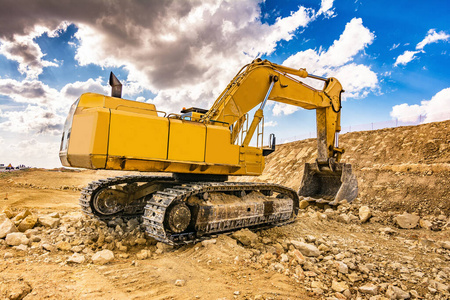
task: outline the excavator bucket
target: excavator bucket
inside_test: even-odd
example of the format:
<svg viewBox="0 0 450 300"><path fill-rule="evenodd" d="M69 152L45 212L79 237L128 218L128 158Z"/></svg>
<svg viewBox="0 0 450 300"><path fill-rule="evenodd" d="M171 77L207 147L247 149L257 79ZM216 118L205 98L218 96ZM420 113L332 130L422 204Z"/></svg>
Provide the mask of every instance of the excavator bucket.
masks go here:
<svg viewBox="0 0 450 300"><path fill-rule="evenodd" d="M311 202L322 203L330 205L338 205L341 201L346 200L350 203L358 196L358 185L356 176L352 172L352 168L350 164L339 163L335 164L331 167L319 168L317 163L306 163L301 185L298 192L298 195Z"/></svg>

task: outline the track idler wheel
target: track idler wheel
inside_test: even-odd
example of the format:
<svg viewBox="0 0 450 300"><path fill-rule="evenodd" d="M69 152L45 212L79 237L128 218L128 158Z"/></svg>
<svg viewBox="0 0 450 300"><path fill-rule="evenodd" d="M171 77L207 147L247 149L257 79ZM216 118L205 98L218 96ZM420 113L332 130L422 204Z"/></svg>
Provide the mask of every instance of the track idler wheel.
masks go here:
<svg viewBox="0 0 450 300"><path fill-rule="evenodd" d="M191 221L191 213L189 207L185 203L181 202L176 204L169 208L165 218L166 226L174 233L181 233L187 229Z"/></svg>

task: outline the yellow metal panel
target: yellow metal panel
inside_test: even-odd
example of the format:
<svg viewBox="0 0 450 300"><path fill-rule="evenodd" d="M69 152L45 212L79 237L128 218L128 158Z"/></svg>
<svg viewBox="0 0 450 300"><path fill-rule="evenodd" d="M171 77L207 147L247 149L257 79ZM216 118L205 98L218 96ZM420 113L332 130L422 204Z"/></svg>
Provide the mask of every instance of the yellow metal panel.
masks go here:
<svg viewBox="0 0 450 300"><path fill-rule="evenodd" d="M262 155L262 149L254 147L240 147L240 162L245 165L245 170L246 174L251 175L260 175L264 169L265 163L264 158Z"/></svg>
<svg viewBox="0 0 450 300"><path fill-rule="evenodd" d="M121 111L117 111L111 110L111 121L108 156L125 156L131 158L137 158L166 159L167 153L168 127L169 122L167 118Z"/></svg>
<svg viewBox="0 0 450 300"><path fill-rule="evenodd" d="M231 144L231 137L230 130L226 127L221 126L207 125L206 152L205 161L206 163L223 164L239 164L239 146Z"/></svg>
<svg viewBox="0 0 450 300"><path fill-rule="evenodd" d="M205 158L205 150L206 128L204 124L181 120L173 119L169 119L170 121L169 145L168 158L170 160L203 162Z"/></svg>
<svg viewBox="0 0 450 300"><path fill-rule="evenodd" d="M116 110L132 112L141 114L157 116L156 108L154 104L147 103L134 101L111 97L106 97L105 95L104 107L109 108Z"/></svg>
<svg viewBox="0 0 450 300"><path fill-rule="evenodd" d="M105 109L85 109L80 111L74 116L73 120L68 149L68 154L69 160L74 167L93 167L91 155L104 155L103 160L96 160L95 167L97 168L105 166L105 162L107 149L108 129L109 123L109 111ZM70 159L71 156L78 157L77 161L83 161L82 165L75 165ZM84 166L89 161L91 166Z"/></svg>

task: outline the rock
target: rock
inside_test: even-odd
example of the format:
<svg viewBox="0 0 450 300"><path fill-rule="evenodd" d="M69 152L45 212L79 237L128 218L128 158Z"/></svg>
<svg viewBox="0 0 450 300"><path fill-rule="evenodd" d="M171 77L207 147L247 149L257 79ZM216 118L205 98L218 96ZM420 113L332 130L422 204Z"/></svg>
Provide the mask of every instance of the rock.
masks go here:
<svg viewBox="0 0 450 300"><path fill-rule="evenodd" d="M390 299L408 299L410 298L410 294L395 286L390 285L387 289L386 292L386 296Z"/></svg>
<svg viewBox="0 0 450 300"><path fill-rule="evenodd" d="M94 264L98 264L102 265L106 264L110 262L114 259L114 253L110 250L104 250L96 252L92 257L92 262L93 260Z"/></svg>
<svg viewBox="0 0 450 300"><path fill-rule="evenodd" d="M53 252L57 251L57 248L53 245L46 243L42 244L41 247L45 250L50 251L48 252Z"/></svg>
<svg viewBox="0 0 450 300"><path fill-rule="evenodd" d="M175 282L175 286L181 287L185 285L186 283L186 281L181 279L177 279Z"/></svg>
<svg viewBox="0 0 450 300"><path fill-rule="evenodd" d="M156 244L157 250L155 252L156 254L160 254L164 252L166 252L172 249L173 249L173 247L164 243L159 242Z"/></svg>
<svg viewBox="0 0 450 300"><path fill-rule="evenodd" d="M317 288L324 289L326 288L322 282L318 281L312 281L311 284L311 288Z"/></svg>
<svg viewBox="0 0 450 300"><path fill-rule="evenodd" d="M56 246L59 250L64 251L69 251L71 248L72 247L70 243L63 241L61 241L57 243Z"/></svg>
<svg viewBox="0 0 450 300"><path fill-rule="evenodd" d="M280 255L280 262L283 263L288 262L289 260L288 255L283 253L283 254Z"/></svg>
<svg viewBox="0 0 450 300"><path fill-rule="evenodd" d="M17 227L20 232L24 232L27 230L31 229L36 225L37 221L38 220L36 216L32 215L29 215L23 219Z"/></svg>
<svg viewBox="0 0 450 300"><path fill-rule="evenodd" d="M441 247L445 249L450 250L450 241L445 241L441 242Z"/></svg>
<svg viewBox="0 0 450 300"><path fill-rule="evenodd" d="M304 209L308 207L309 206L309 202L306 200L301 200L299 204L299 208L302 209Z"/></svg>
<svg viewBox="0 0 450 300"><path fill-rule="evenodd" d="M8 284L6 291L6 299L13 300L18 300L23 299L32 291L32 287L26 282L20 281L15 281L15 282ZM0 287L0 291L4 290Z"/></svg>
<svg viewBox="0 0 450 300"><path fill-rule="evenodd" d="M18 232L13 232L15 233L10 233L6 236L5 240L8 245L13 246L17 246L23 244L23 245L27 245L29 244L29 240L24 233Z"/></svg>
<svg viewBox="0 0 450 300"><path fill-rule="evenodd" d="M420 219L420 217L416 215L411 214L407 214L406 212L401 215L396 216L394 219L396 223L400 228L407 229L411 229L416 227L417 226Z"/></svg>
<svg viewBox="0 0 450 300"><path fill-rule="evenodd" d="M308 243L314 243L316 241L316 237L312 235L308 235L305 237L305 241Z"/></svg>
<svg viewBox="0 0 450 300"><path fill-rule="evenodd" d="M135 218L133 219L128 220L127 225L127 227L131 230L135 229L138 225L139 227L139 223L138 219Z"/></svg>
<svg viewBox="0 0 450 300"><path fill-rule="evenodd" d="M342 213L344 214L340 214L337 219L338 221L346 224L350 223L350 216L346 214Z"/></svg>
<svg viewBox="0 0 450 300"><path fill-rule="evenodd" d="M361 206L359 210L359 217L361 222L364 223L368 221L372 214L370 208L367 206Z"/></svg>
<svg viewBox="0 0 450 300"><path fill-rule="evenodd" d="M54 228L56 228L60 223L60 222L59 218L52 217L49 215L45 215L47 216L40 216L38 219L39 224L40 224L45 227Z"/></svg>
<svg viewBox="0 0 450 300"><path fill-rule="evenodd" d="M304 264L306 260L302 253L299 250L295 249L292 252L292 254L294 258L300 265Z"/></svg>
<svg viewBox="0 0 450 300"><path fill-rule="evenodd" d="M327 252L331 249L326 245L324 244L320 244L318 248L318 249L323 252Z"/></svg>
<svg viewBox="0 0 450 300"><path fill-rule="evenodd" d="M353 273L347 275L348 279L352 282L362 281L360 280L364 279L357 273L353 272Z"/></svg>
<svg viewBox="0 0 450 300"><path fill-rule="evenodd" d="M339 272L343 274L348 274L348 267L345 263L341 262L337 262L337 266L338 272Z"/></svg>
<svg viewBox="0 0 450 300"><path fill-rule="evenodd" d="M77 253L81 252L84 248L84 246L73 246L70 250L75 253Z"/></svg>
<svg viewBox="0 0 450 300"><path fill-rule="evenodd" d="M17 232L17 229L13 222L8 218L6 214L2 213L0 215L0 239L4 238L9 234L15 232Z"/></svg>
<svg viewBox="0 0 450 300"><path fill-rule="evenodd" d="M67 263L72 263L81 264L85 262L86 260L85 256L81 254L77 253L75 253L67 259Z"/></svg>
<svg viewBox="0 0 450 300"><path fill-rule="evenodd" d="M421 219L420 218L419 223L420 227L426 229L430 230L433 225L429 220Z"/></svg>
<svg viewBox="0 0 450 300"><path fill-rule="evenodd" d="M393 234L397 233L396 231L389 227L384 227L386 228L380 228L379 231L380 232L384 234Z"/></svg>
<svg viewBox="0 0 450 300"><path fill-rule="evenodd" d="M19 244L21 245L15 246L15 249L19 251L24 251L28 250L28 246L23 244Z"/></svg>
<svg viewBox="0 0 450 300"><path fill-rule="evenodd" d="M54 213L50 213L48 216L52 218L56 218L59 219L60 218L60 214L57 212L52 212Z"/></svg>
<svg viewBox="0 0 450 300"><path fill-rule="evenodd" d="M24 210L26 211L23 211L18 214L13 218L13 222L17 225L19 225L21 221L27 217L27 216L31 215L31 212L28 210Z"/></svg>
<svg viewBox="0 0 450 300"><path fill-rule="evenodd" d="M291 243L294 247L298 249L303 255L311 257L316 257L320 255L320 250L315 246L311 244L308 244L303 242L292 240Z"/></svg>
<svg viewBox="0 0 450 300"><path fill-rule="evenodd" d="M342 292L348 289L348 285L343 281L339 282L334 280L332 281L332 285L331 287L333 291L338 292Z"/></svg>
<svg viewBox="0 0 450 300"><path fill-rule="evenodd" d="M147 241L145 238L137 238L136 240L136 244L141 245L145 245Z"/></svg>
<svg viewBox="0 0 450 300"><path fill-rule="evenodd" d="M435 280L430 280L429 283L429 287L430 287L436 290L443 292L449 291L449 286L445 284L439 282Z"/></svg>
<svg viewBox="0 0 450 300"><path fill-rule="evenodd" d="M201 243L203 247L207 247L209 245L216 244L217 240L215 239L208 239L210 240L205 240L201 242Z"/></svg>
<svg viewBox="0 0 450 300"><path fill-rule="evenodd" d="M7 208L3 210L2 213L6 215L6 217L10 219L14 217L16 215L9 209Z"/></svg>
<svg viewBox="0 0 450 300"><path fill-rule="evenodd" d="M378 286L375 285L371 283L367 283L369 284L364 285L358 288L361 293L372 295L377 295L378 293Z"/></svg>
<svg viewBox="0 0 450 300"><path fill-rule="evenodd" d="M149 250L144 249L142 250L136 254L137 259L142 260L147 259L150 255L151 254Z"/></svg>
<svg viewBox="0 0 450 300"><path fill-rule="evenodd" d="M283 272L285 269L283 265L284 264L278 263L274 263L272 266L274 270L278 271L279 272Z"/></svg>
<svg viewBox="0 0 450 300"><path fill-rule="evenodd" d="M236 240L243 244L245 246L249 246L256 243L258 240L258 235L254 233L248 229L243 229L233 233L231 237Z"/></svg>

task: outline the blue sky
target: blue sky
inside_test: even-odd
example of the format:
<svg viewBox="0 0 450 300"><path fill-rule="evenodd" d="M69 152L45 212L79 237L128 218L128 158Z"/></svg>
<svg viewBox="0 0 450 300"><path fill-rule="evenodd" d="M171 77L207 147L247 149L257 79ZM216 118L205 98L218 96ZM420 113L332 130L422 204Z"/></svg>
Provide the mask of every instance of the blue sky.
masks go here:
<svg viewBox="0 0 450 300"><path fill-rule="evenodd" d="M58 151L62 125L71 103L82 93L90 91L108 94L107 78L112 70L124 84L124 98L154 103L158 109L175 113L185 106L209 107L241 66L258 57L296 68L306 68L310 73L338 78L346 90L342 113L342 125L346 126L397 119L401 122L415 121L420 114L426 123L450 118L450 20L450 1L319 1L223 1L158 1L154 2L128 1L121 5L107 0L92 2L87 0L54 2L17 0L1 3L0 26L0 163L24 164L42 167L59 167ZM271 102L265 111L266 132L274 132L281 141L315 131L315 113Z"/></svg>

